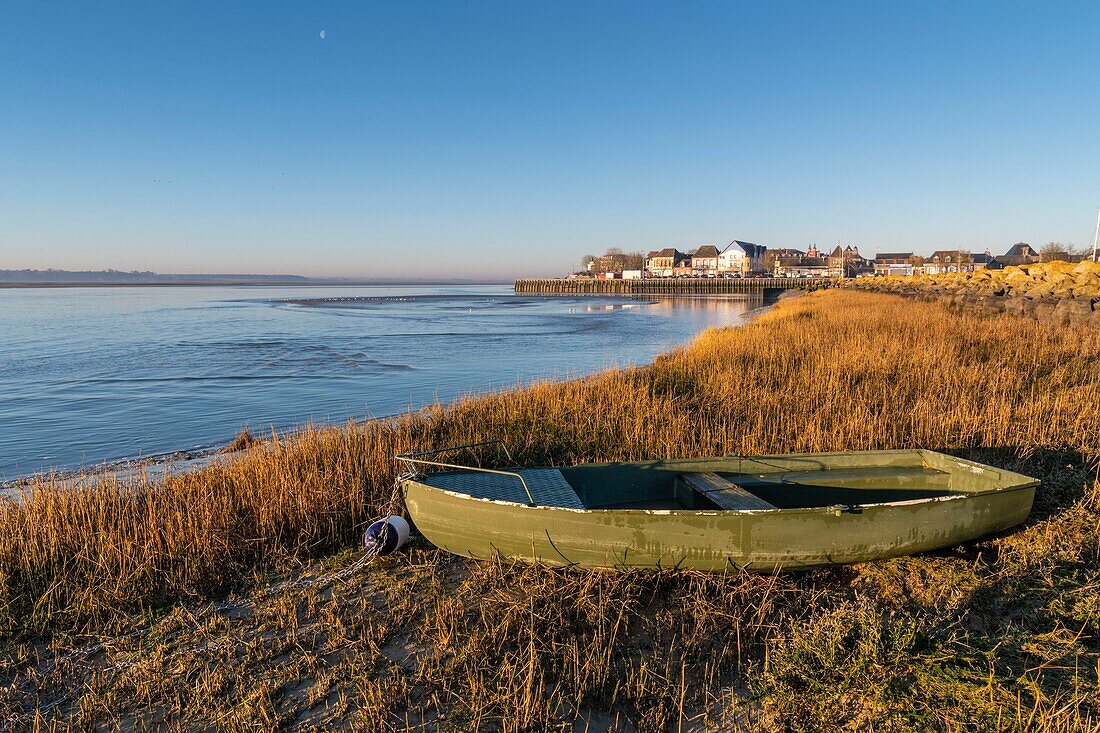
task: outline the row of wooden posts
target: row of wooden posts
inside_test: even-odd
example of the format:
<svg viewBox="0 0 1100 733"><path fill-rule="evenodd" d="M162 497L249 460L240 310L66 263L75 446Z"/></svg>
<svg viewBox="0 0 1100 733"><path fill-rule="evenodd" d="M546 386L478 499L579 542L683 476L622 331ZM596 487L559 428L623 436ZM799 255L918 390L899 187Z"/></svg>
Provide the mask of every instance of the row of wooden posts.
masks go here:
<svg viewBox="0 0 1100 733"><path fill-rule="evenodd" d="M790 289L815 290L831 287L837 283L833 278L647 278L643 279L547 278L543 279L518 279L515 284L515 293L520 294L566 294L621 295L710 295L733 294L763 294Z"/></svg>

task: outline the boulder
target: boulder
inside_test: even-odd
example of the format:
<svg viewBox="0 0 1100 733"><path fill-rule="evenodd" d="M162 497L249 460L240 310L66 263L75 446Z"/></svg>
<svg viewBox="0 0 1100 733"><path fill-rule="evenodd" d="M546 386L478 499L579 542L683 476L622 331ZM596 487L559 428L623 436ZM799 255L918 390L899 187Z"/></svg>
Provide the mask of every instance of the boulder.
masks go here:
<svg viewBox="0 0 1100 733"><path fill-rule="evenodd" d="M1027 299L1020 297L1008 297L1004 299L1004 309L1006 313L1008 313L1022 316L1027 314Z"/></svg>
<svg viewBox="0 0 1100 733"><path fill-rule="evenodd" d="M1081 298L1083 297L1093 299L1100 297L1100 285L1086 284L1088 285L1077 285L1072 288L1073 298Z"/></svg>
<svg viewBox="0 0 1100 733"><path fill-rule="evenodd" d="M1074 273L1062 271L1053 271L1047 275L1046 281L1056 286L1075 282L1076 275Z"/></svg>
<svg viewBox="0 0 1100 733"><path fill-rule="evenodd" d="M1063 283L1051 285L1051 295L1055 298L1073 298L1073 290L1070 285Z"/></svg>
<svg viewBox="0 0 1100 733"><path fill-rule="evenodd" d="M1004 300L1001 298L995 297L991 295L980 296L978 300L978 306L983 312L992 313L997 313L1002 311L1004 307Z"/></svg>
<svg viewBox="0 0 1100 733"><path fill-rule="evenodd" d="M1058 301L1052 314L1053 320L1061 324L1078 324L1086 322L1091 318L1093 307L1090 299L1083 298L1079 299L1073 298L1068 298Z"/></svg>
<svg viewBox="0 0 1100 733"><path fill-rule="evenodd" d="M1051 295L1053 291L1051 285L1045 283L1036 285L1028 290L1024 293L1027 298L1034 300L1041 299Z"/></svg>
<svg viewBox="0 0 1100 733"><path fill-rule="evenodd" d="M1034 317L1045 322L1056 322L1055 313L1057 306L1055 302L1048 300L1034 300L1033 313Z"/></svg>

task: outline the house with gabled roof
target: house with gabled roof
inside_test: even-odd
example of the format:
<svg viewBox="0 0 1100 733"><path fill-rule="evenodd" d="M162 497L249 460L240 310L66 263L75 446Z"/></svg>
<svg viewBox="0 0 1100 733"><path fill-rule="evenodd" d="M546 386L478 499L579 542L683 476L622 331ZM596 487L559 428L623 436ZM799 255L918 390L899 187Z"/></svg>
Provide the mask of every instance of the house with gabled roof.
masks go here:
<svg viewBox="0 0 1100 733"><path fill-rule="evenodd" d="M867 273L873 272L873 266L870 260L863 258L859 253L858 248L850 245L843 248L838 244L828 257L829 273L831 277L845 278L854 277Z"/></svg>
<svg viewBox="0 0 1100 733"><path fill-rule="evenodd" d="M658 277L671 277L686 266L690 268L691 260L690 256L671 246L658 251L650 252L646 259L645 267L647 276Z"/></svg>
<svg viewBox="0 0 1100 733"><path fill-rule="evenodd" d="M1005 265L997 258L993 257L987 249L984 253L974 254L971 257L972 270L976 271L984 269L995 270L1004 269Z"/></svg>
<svg viewBox="0 0 1100 733"><path fill-rule="evenodd" d="M958 250L939 250L932 253L929 257L925 258L924 267L925 274L932 275L946 273L972 272L972 255L967 250Z"/></svg>
<svg viewBox="0 0 1100 733"><path fill-rule="evenodd" d="M734 274L739 273L743 275L753 273L763 272L766 266L765 259L767 247L753 243L738 240L734 240L719 253L716 265L719 273Z"/></svg>
<svg viewBox="0 0 1100 733"><path fill-rule="evenodd" d="M719 249L714 245L702 245L693 252L691 256L691 265L693 275L697 277L713 276L717 273L718 265Z"/></svg>
<svg viewBox="0 0 1100 733"><path fill-rule="evenodd" d="M1018 265L1035 263L1040 261L1040 256L1038 252L1027 243L1020 242L1015 244L1003 255L997 259L1005 265Z"/></svg>
<svg viewBox="0 0 1100 733"><path fill-rule="evenodd" d="M805 254L800 256L790 256L778 255L772 259L772 274L776 277L829 277L828 259L824 257Z"/></svg>

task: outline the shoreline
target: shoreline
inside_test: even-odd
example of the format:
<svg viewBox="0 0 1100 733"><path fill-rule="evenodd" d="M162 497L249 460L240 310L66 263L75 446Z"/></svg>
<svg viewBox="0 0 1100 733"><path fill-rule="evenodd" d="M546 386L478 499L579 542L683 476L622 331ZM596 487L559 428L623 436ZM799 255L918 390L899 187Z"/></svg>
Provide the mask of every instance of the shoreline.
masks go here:
<svg viewBox="0 0 1100 733"><path fill-rule="evenodd" d="M148 456L123 457L82 468L48 469L0 480L0 498L16 498L36 484L57 482L77 488L111 479L126 483L138 481L157 481L170 474L186 473L203 469L220 460L230 460L248 452L249 448L233 451L227 450L234 440L230 440L190 449L181 449ZM760 306L746 311L739 326L747 325L760 316L774 308L777 303L806 295L804 290L788 289L773 295L765 296ZM298 426L281 434L281 438L293 440L296 435L313 427L330 428L351 422L357 425L398 419L410 413L406 411L347 421ZM464 393L438 406L447 407L463 399L494 394L494 389ZM746 294L722 295L699 295L677 296L704 299L752 299ZM650 361L632 366L648 366L669 352L656 354ZM692 334L690 341L673 348L682 348L713 326ZM584 377L547 380L556 383L565 382ZM661 296L633 296L633 299L657 299ZM412 412L433 407L434 403L414 408ZM611 294L600 294L594 297L631 297ZM259 444L268 443L270 438L259 438ZM600 369L592 374L597 374L608 369Z"/></svg>

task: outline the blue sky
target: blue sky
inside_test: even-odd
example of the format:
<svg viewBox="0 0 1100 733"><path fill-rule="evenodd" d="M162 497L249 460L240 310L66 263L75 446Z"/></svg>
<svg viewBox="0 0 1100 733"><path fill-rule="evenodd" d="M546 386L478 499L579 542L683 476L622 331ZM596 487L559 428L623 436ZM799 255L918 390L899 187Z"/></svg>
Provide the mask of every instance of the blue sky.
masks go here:
<svg viewBox="0 0 1100 733"><path fill-rule="evenodd" d="M0 268L149 269L165 272L290 272L310 275L484 277L558 273L609 246L640 250L742 239L774 246L853 243L866 252L964 247L999 252L1015 241L1089 243L1100 193L1100 3L613 3L607 2L369 3L362 2L106 3L6 2L0 9Z"/></svg>

